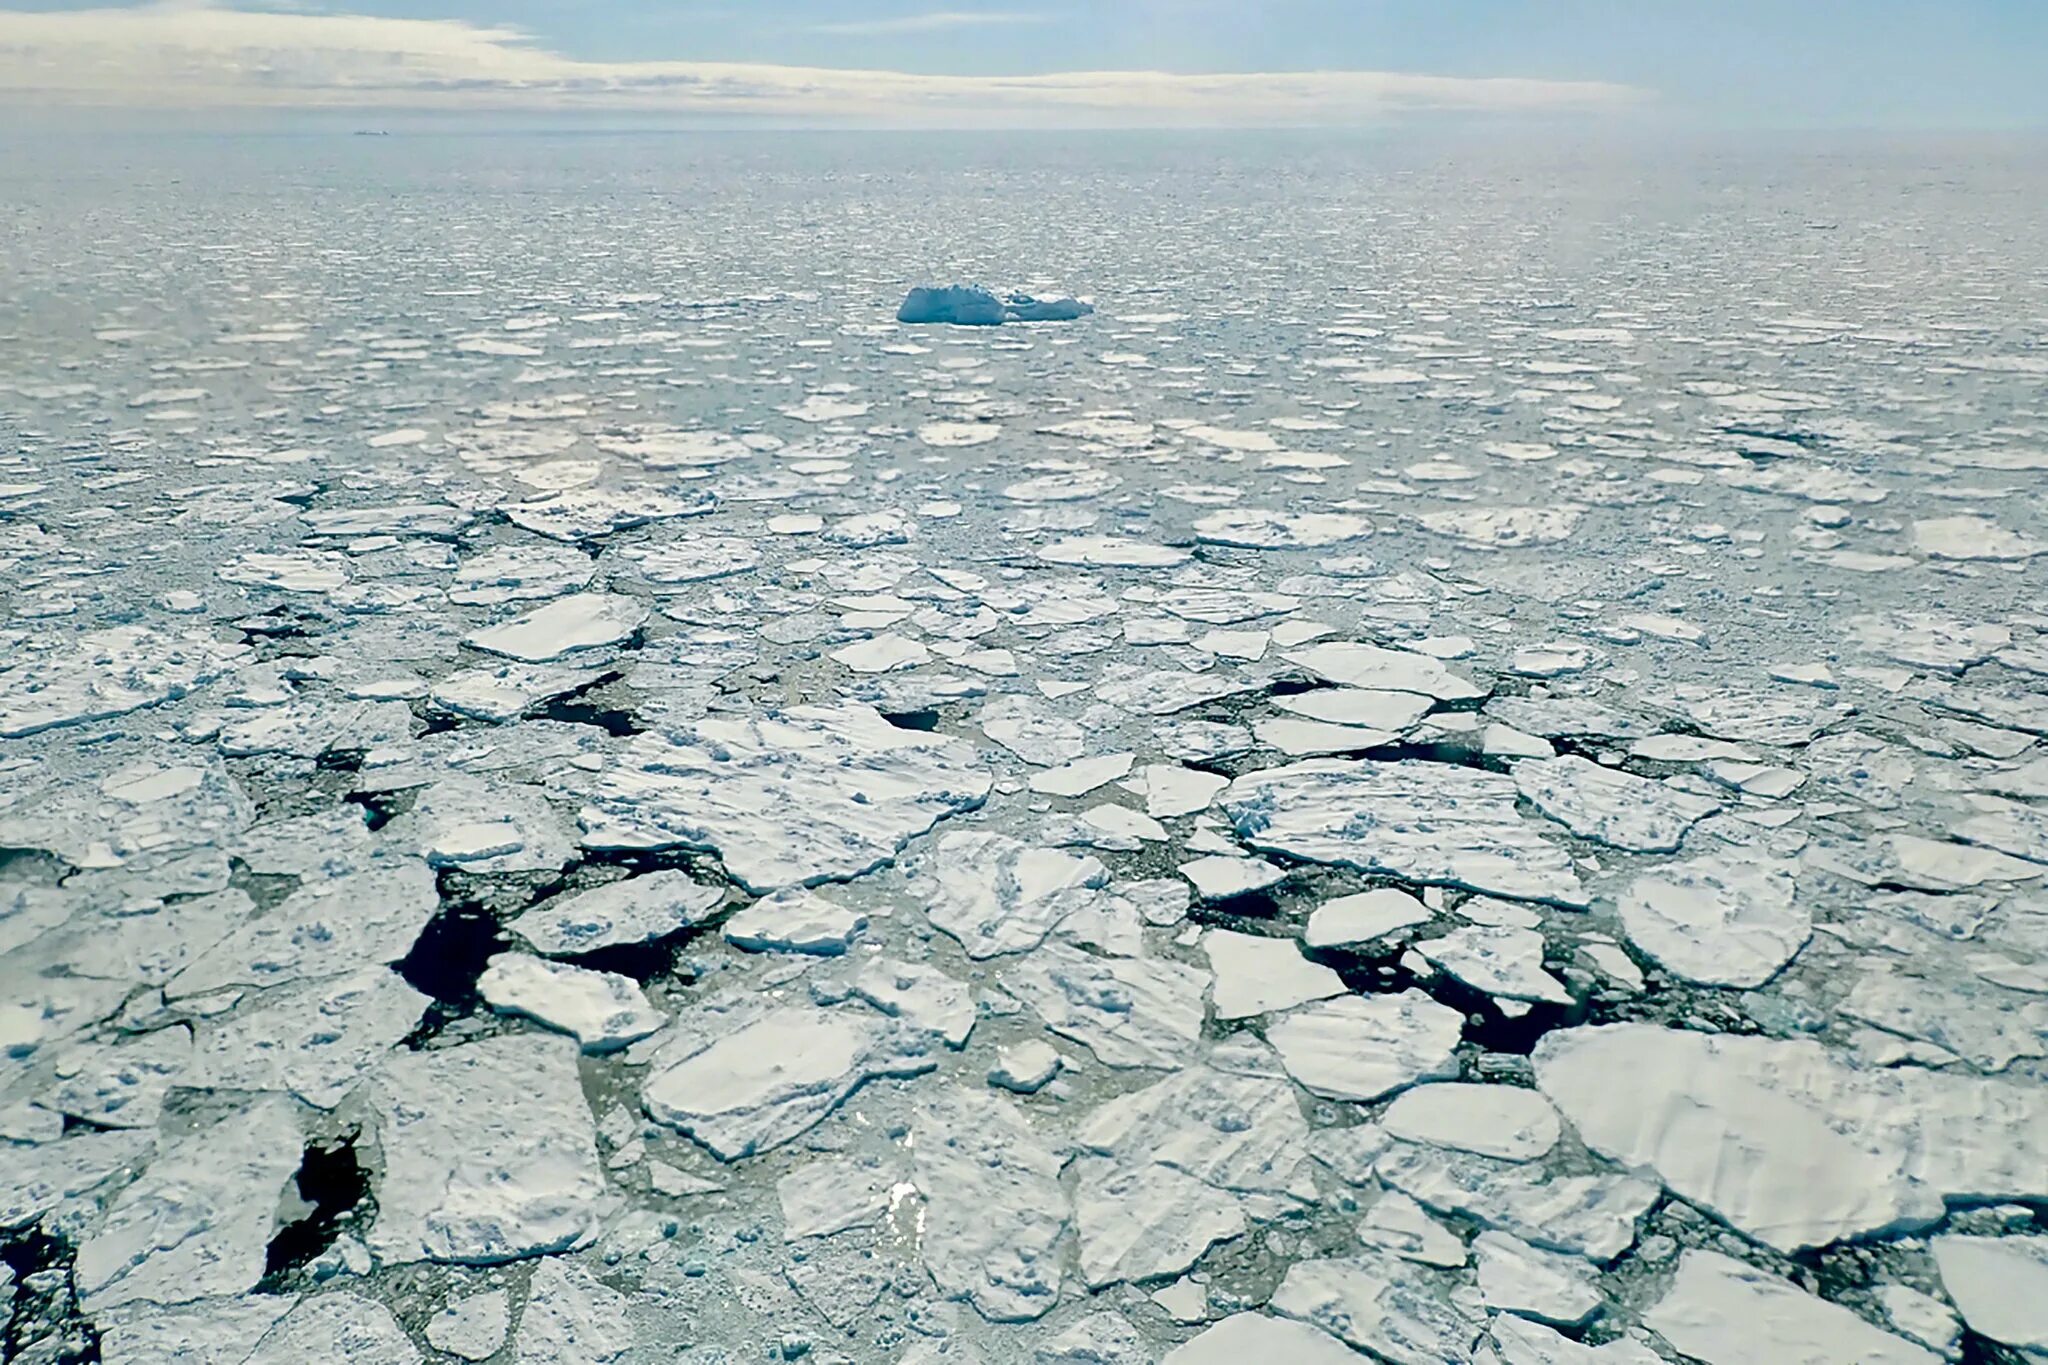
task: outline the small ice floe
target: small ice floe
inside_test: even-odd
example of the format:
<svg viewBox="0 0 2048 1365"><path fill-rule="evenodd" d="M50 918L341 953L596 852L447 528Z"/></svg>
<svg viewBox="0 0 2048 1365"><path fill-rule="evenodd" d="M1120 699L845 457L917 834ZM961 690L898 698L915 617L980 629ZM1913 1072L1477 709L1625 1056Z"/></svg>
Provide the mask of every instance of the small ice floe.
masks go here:
<svg viewBox="0 0 2048 1365"><path fill-rule="evenodd" d="M911 290L897 313L898 322L916 325L997 326L1013 322L1047 322L1072 321L1093 314L1094 306L1071 297L1041 298L1015 291L1001 295L979 286L956 285L952 286L919 286Z"/></svg>

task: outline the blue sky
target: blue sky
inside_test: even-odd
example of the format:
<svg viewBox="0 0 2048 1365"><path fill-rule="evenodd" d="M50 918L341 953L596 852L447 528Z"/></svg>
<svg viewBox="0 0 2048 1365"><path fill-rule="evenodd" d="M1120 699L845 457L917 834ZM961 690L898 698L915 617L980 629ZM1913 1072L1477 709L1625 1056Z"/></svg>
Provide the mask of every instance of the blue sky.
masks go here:
<svg viewBox="0 0 2048 1365"><path fill-rule="evenodd" d="M929 77L1019 76L1082 71L1421 73L1458 80L1503 77L1558 85L1550 95L1528 91L1521 104L1612 105L1570 95L1574 82L1632 87L1642 96L1630 115L1708 126L1941 128L2048 127L2048 0L924 0L285 0L261 7L298 16L373 16L414 22L362 40L371 46L438 50L457 29L517 29L516 44L576 63L606 80L606 65L744 63L758 66L868 68ZM66 12L115 33L131 12L53 0L0 0L0 51L10 45L9 25ZM190 88L199 58L187 53L165 79L165 87ZM1305 86L1285 93L1274 119L1326 95ZM153 13L213 12L229 1L174 0ZM253 44L270 54L294 41L282 28ZM40 64L45 72L77 64L61 54ZM462 66L442 86L472 79ZM908 85L891 98L923 99Z"/></svg>

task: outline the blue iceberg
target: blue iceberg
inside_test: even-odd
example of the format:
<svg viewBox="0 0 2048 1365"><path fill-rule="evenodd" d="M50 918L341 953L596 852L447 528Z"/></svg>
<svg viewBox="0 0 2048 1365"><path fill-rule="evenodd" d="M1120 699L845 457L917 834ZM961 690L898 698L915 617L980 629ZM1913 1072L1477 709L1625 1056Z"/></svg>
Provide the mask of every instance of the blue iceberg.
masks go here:
<svg viewBox="0 0 2048 1365"><path fill-rule="evenodd" d="M896 316L899 322L917 325L998 326L1008 322L1072 321L1093 313L1093 306L1070 297L1042 299L1016 291L1003 296L976 286L957 285L939 287L921 286L911 290Z"/></svg>

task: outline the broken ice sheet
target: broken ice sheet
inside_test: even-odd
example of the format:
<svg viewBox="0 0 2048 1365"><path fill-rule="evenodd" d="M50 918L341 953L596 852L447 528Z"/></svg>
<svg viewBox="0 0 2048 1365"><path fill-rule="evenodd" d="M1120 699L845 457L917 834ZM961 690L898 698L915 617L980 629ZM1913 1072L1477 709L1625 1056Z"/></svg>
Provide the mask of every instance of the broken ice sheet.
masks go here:
<svg viewBox="0 0 2048 1365"><path fill-rule="evenodd" d="M817 1124L867 1081L884 1077L912 1077L936 1069L935 1040L913 1024L843 1009L777 1007L755 1011L739 1010L734 1018L706 1017L703 1032L686 1033L664 1047L651 1064L641 1095L649 1116L687 1134L727 1161L758 1154L790 1141Z"/></svg>
<svg viewBox="0 0 2048 1365"><path fill-rule="evenodd" d="M1321 759L1252 773L1235 780L1221 799L1242 840L1255 848L1402 878L1581 907L1587 899L1568 855L1518 812L1516 781L1493 773L1435 763Z"/></svg>
<svg viewBox="0 0 2048 1365"><path fill-rule="evenodd" d="M956 830L943 835L913 884L928 897L924 910L933 924L959 941L970 957L979 959L1032 950L1065 918L1095 903L1110 874L1097 858L1046 848L1036 848L1000 834Z"/></svg>
<svg viewBox="0 0 2048 1365"><path fill-rule="evenodd" d="M1874 160L1788 180L1763 162L1660 163L1671 271L1642 271L1623 233L1561 263L1474 244L1571 207L1544 176L1393 175L1337 148L1217 189L1247 233L1207 231L1171 168L1062 160L1063 218L994 212L978 157L761 161L748 193L647 196L597 142L540 170L516 138L490 150L492 178L547 188L523 220L415 139L305 193L287 176L208 215L237 158L192 175L174 147L122 180L118 206L26 171L16 325L0 348L0 1007L0 1202L17 1354L84 1344L125 1365L470 1359L582 1365L739 1344L842 1363L1411 1360L1480 1365L1645 1365L1655 1359L1887 1358L1852 1322L1935 1354L2040 1351L2031 1304L2048 950L2043 573L2041 364L2017 326L2040 264L2027 202L1964 155L1911 196ZM873 247L994 222L972 251L1045 296L1062 234L1102 242L1095 320L910 336L890 315L909 283ZM302 1128L232 1178L193 1164L248 1156L221 1123L283 1102ZM1857 224L1844 274L1813 269L1806 219ZM1700 1294L1688 1248L1753 1264L1756 1284ZM142 1227L149 1254L102 1287L100 1255ZM73 269L78 227L133 270ZM1796 179L1803 218L1745 212ZM1940 273L1904 268L1924 240L1955 242ZM175 249L199 222L233 229L208 252ZM188 1278L180 1247L227 1248Z"/></svg>
<svg viewBox="0 0 2048 1365"><path fill-rule="evenodd" d="M79 1246L76 1273L80 1301L93 1310L140 1301L172 1304L251 1291L264 1273L266 1249L274 1230L276 1200L300 1164L300 1127L288 1100L270 1095L173 1144L157 1156L146 1173L113 1204L106 1217Z"/></svg>
<svg viewBox="0 0 2048 1365"><path fill-rule="evenodd" d="M395 1052L371 1083L384 1171L377 1185L379 1216L367 1235L371 1251L389 1262L427 1260L487 1264L565 1250L593 1236L608 1199L598 1163L594 1124L577 1075L578 1046L572 1039L515 1034L422 1053Z"/></svg>
<svg viewBox="0 0 2048 1365"><path fill-rule="evenodd" d="M582 814L584 847L596 849L698 848L717 852L729 873L755 892L858 876L893 859L904 844L946 817L981 806L993 782L964 742L897 728L870 707L847 705L792 707L787 712L746 719L707 719L666 734L641 734L596 778Z"/></svg>
<svg viewBox="0 0 2048 1365"><path fill-rule="evenodd" d="M1720 807L1718 802L1593 763L1574 754L1556 758L1527 760L1514 766L1516 787L1536 808L1583 837L1635 852L1668 852L1678 848L1689 827Z"/></svg>
<svg viewBox="0 0 2048 1365"><path fill-rule="evenodd" d="M1791 866L1739 855L1715 855L1682 863L1665 864L1639 877L1620 897L1619 911L1631 943L1683 979L1711 985L1755 987L1769 980L1804 945L1811 932L1810 912L1796 901L1796 885Z"/></svg>
<svg viewBox="0 0 2048 1365"><path fill-rule="evenodd" d="M1944 1197L2035 1198L2048 1178L2048 1104L2037 1087L1961 1075L1855 1069L1816 1042L1711 1036L1644 1025L1620 1025L1555 1032L1538 1044L1537 1083L1592 1148L1632 1167L1655 1170L1669 1188L1768 1245L1789 1251L1888 1229L1922 1226L1942 1216ZM1632 1077L1625 1102L1611 1080L1619 1073ZM1731 1144L1746 1155L1740 1164L1725 1159Z"/></svg>

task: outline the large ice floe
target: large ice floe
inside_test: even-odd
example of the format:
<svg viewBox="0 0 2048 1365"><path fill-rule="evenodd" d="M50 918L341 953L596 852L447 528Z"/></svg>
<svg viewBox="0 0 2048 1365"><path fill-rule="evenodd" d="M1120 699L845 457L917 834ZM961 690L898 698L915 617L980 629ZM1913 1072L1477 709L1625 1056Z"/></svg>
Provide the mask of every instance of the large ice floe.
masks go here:
<svg viewBox="0 0 2048 1365"><path fill-rule="evenodd" d="M2041 215L1971 158L1700 159L1682 148L1641 168L1634 216L1576 165L1403 160L1324 143L1275 178L1220 143L1197 154L895 138L810 144L405 139L280 170L282 149L232 141L50 174L10 162L0 417L0 1358L32 1365L1343 1365L2037 1365L2048 1351L2048 387L2027 320L2048 317ZM1039 260L1097 301L941 289L890 312L916 259L966 276Z"/></svg>

